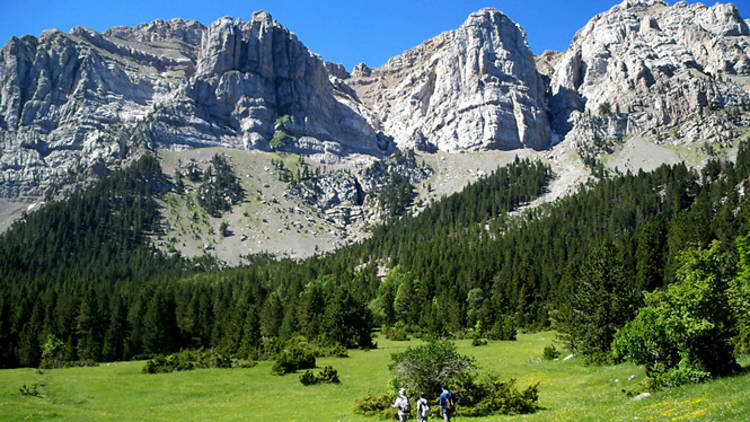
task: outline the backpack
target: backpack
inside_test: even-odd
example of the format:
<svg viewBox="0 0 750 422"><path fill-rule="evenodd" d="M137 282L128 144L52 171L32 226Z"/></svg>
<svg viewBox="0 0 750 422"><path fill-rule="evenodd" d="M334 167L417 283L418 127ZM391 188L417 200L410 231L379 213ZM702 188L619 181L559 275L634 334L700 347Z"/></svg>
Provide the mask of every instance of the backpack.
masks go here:
<svg viewBox="0 0 750 422"><path fill-rule="evenodd" d="M430 408L428 403L426 399L422 399L419 403L421 406L421 415L423 418L429 416L430 414Z"/></svg>
<svg viewBox="0 0 750 422"><path fill-rule="evenodd" d="M453 394L449 392L450 393L446 395L446 409L450 415L455 409L455 399Z"/></svg>
<svg viewBox="0 0 750 422"><path fill-rule="evenodd" d="M411 411L411 406L410 399L407 397L405 397L405 400L402 400L402 406L401 410L405 413L410 413Z"/></svg>

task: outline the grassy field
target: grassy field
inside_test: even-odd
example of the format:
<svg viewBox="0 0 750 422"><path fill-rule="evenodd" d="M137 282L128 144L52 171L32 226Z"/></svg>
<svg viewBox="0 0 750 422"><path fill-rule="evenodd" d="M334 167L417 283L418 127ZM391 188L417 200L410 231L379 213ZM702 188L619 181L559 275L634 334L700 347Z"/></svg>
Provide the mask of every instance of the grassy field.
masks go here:
<svg viewBox="0 0 750 422"><path fill-rule="evenodd" d="M99 367L47 370L40 373L35 369L0 370L0 420L141 421L241 421L378 421L378 418L355 415L352 410L356 399L370 393L380 393L389 389L389 355L417 342L391 342L380 338L378 349L370 351L351 351L349 358L318 358L318 366L331 365L338 370L342 383L337 385L302 386L294 374L281 377L270 374L271 362L262 362L250 369L215 369L153 375L142 374L143 361L103 364ZM542 349L553 341L553 333L521 335L516 342L491 342L488 346L472 347L468 341L458 341L460 352L475 356L481 370L517 378L521 387L539 381L541 410L532 415L500 416L456 419L482 421L629 421L638 420L685 421L689 420L746 421L750 411L750 359L744 358L741 363L746 368L742 375L712 382L660 392L640 401L632 401L622 393L622 389L638 390L639 383L643 378L643 369L627 364L610 367L585 367L579 359L549 361L541 359ZM19 388L25 384L39 384L40 397L20 395Z"/></svg>

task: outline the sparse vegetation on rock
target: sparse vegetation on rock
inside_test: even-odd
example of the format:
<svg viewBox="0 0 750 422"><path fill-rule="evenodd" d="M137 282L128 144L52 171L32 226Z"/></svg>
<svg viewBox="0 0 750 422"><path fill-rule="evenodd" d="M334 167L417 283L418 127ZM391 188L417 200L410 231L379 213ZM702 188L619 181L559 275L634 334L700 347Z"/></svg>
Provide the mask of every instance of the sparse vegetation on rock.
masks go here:
<svg viewBox="0 0 750 422"><path fill-rule="evenodd" d="M215 154L207 167L203 172L201 185L199 185L196 193L199 204L211 215L215 217L221 217L222 212L229 210L231 206L239 202L242 198L244 193L233 171L228 158L220 154Z"/></svg>

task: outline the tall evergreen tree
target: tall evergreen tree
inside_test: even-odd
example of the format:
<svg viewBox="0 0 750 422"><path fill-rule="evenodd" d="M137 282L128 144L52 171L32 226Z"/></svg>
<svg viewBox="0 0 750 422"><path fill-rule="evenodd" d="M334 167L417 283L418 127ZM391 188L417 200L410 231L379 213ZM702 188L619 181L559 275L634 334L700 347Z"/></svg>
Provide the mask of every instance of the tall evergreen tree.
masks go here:
<svg viewBox="0 0 750 422"><path fill-rule="evenodd" d="M101 349L102 329L103 323L96 294L93 288L89 288L84 295L76 321L77 353L80 359L98 361L101 356Z"/></svg>
<svg viewBox="0 0 750 422"><path fill-rule="evenodd" d="M274 292L269 294L263 306L263 309L261 313L261 332L264 337L278 337L283 318L284 309L278 294Z"/></svg>
<svg viewBox="0 0 750 422"><path fill-rule="evenodd" d="M650 291L662 285L664 274L664 268L667 251L666 239L667 233L666 224L662 215L660 214L653 217L646 222L640 231L638 237L635 255L636 261L636 282L635 286L638 291Z"/></svg>
<svg viewBox="0 0 750 422"><path fill-rule="evenodd" d="M165 353L174 351L179 335L175 314L175 305L169 290L162 288L157 288L154 293L153 297L149 301L143 316L143 331L142 335L143 343L143 352L152 354L157 353Z"/></svg>
<svg viewBox="0 0 750 422"><path fill-rule="evenodd" d="M559 330L564 341L575 350L579 351L586 355L594 355L608 352L613 338L617 330L635 316L637 297L622 264L616 257L614 246L610 243L605 243L590 254L584 262L567 306L555 315L555 328Z"/></svg>
<svg viewBox="0 0 750 422"><path fill-rule="evenodd" d="M249 306L246 312L245 320L243 326L242 339L239 350L239 355L249 358L254 358L257 350L260 345L260 323L255 306Z"/></svg>

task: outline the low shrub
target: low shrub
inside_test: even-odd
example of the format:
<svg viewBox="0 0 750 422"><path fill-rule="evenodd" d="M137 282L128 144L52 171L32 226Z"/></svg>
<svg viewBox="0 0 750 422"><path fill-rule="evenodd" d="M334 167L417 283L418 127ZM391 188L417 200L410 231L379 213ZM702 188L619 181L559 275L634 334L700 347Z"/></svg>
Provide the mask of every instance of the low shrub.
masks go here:
<svg viewBox="0 0 750 422"><path fill-rule="evenodd" d="M233 360L228 356L214 349L206 350L198 349L196 350L186 350L176 353L168 355L158 355L146 362L146 365L141 372L150 374L159 373L167 373L175 371L182 371L203 368L233 368ZM243 360L235 360L236 367L248 367L253 365L249 361Z"/></svg>
<svg viewBox="0 0 750 422"><path fill-rule="evenodd" d="M330 366L325 366L322 371L318 375L318 377L322 383L330 383L339 384L340 381L337 370Z"/></svg>
<svg viewBox="0 0 750 422"><path fill-rule="evenodd" d="M382 334L388 339L394 341L410 341L410 334L408 328L404 323L399 321L394 326L386 327L382 330Z"/></svg>
<svg viewBox="0 0 750 422"><path fill-rule="evenodd" d="M457 398L456 414L466 416L484 416L492 414L525 414L535 412L538 408L538 384L532 385L522 390L517 387L514 378L503 382L495 376L487 374L480 377L468 377L461 380L454 388L452 392Z"/></svg>
<svg viewBox="0 0 750 422"><path fill-rule="evenodd" d="M304 385L311 385L320 383L339 384L340 381L337 370L330 366L325 366L320 372L316 373L310 370L305 371L300 377L300 382Z"/></svg>
<svg viewBox="0 0 750 422"><path fill-rule="evenodd" d="M311 385L316 384L319 382L317 377L315 373L311 370L306 370L299 378L301 383L304 385Z"/></svg>
<svg viewBox="0 0 750 422"><path fill-rule="evenodd" d="M37 397L42 397L42 395L40 391L39 392L39 387L43 385L41 384L35 383L33 384L27 385L25 384L20 387L19 390L22 396L23 395Z"/></svg>
<svg viewBox="0 0 750 422"><path fill-rule="evenodd" d="M588 354L584 356L584 364L588 366L600 366L611 365L617 363L617 361L611 353L607 352L594 352Z"/></svg>
<svg viewBox="0 0 750 422"><path fill-rule="evenodd" d="M552 344L553 345L546 346L544 349L543 353L543 357L548 360L553 360L559 358L560 354L560 351Z"/></svg>
<svg viewBox="0 0 750 422"><path fill-rule="evenodd" d="M483 339L479 337L473 337L472 340L472 346L480 346L487 345L487 340Z"/></svg>
<svg viewBox="0 0 750 422"><path fill-rule="evenodd" d="M349 357L348 351L345 347L340 344L335 345L327 348L322 348L317 356L320 357L338 357L342 358Z"/></svg>
<svg viewBox="0 0 750 422"><path fill-rule="evenodd" d="M316 364L316 359L315 350L306 343L294 343L289 345L276 355L275 361L272 367L272 373L278 375L282 375L293 372L299 369L305 369L314 368Z"/></svg>
<svg viewBox="0 0 750 422"><path fill-rule="evenodd" d="M492 340L516 340L517 333L517 329L513 320L513 317L509 315L505 315L496 320L489 331L486 333L486 337Z"/></svg>
<svg viewBox="0 0 750 422"><path fill-rule="evenodd" d="M378 395L374 395L370 394L355 402L354 413L355 413L367 416L379 416L385 419L395 419L398 411L390 406L395 402L397 394L395 392Z"/></svg>
<svg viewBox="0 0 750 422"><path fill-rule="evenodd" d="M71 367L94 367L99 365L99 363L90 359L86 360L70 361L54 359L44 359L40 362L39 369L73 368Z"/></svg>
<svg viewBox="0 0 750 422"><path fill-rule="evenodd" d="M131 361L148 360L155 358L159 354L147 353L140 353L142 354L137 354L133 355L130 359Z"/></svg>
<svg viewBox="0 0 750 422"><path fill-rule="evenodd" d="M340 344L330 345L322 345L311 343L307 343L307 340L303 337L296 337L285 343L286 348L293 344L297 344L304 348L308 349L313 353L316 358L321 357L340 357L342 358L349 357L347 348Z"/></svg>
<svg viewBox="0 0 750 422"><path fill-rule="evenodd" d="M685 362L680 362L676 368L668 368L664 365L660 363L656 364L647 371L646 385L648 389L655 391L664 388L669 388L679 386L685 384L692 384L701 383L711 378L710 372L704 371L696 368Z"/></svg>
<svg viewBox="0 0 750 422"><path fill-rule="evenodd" d="M249 368L253 367L257 365L257 362L253 360L243 359L233 359L235 358L231 359L231 367L234 368Z"/></svg>
<svg viewBox="0 0 750 422"><path fill-rule="evenodd" d="M257 355L256 359L261 360L270 360L274 359L277 354L283 349L284 343L276 337L262 337L260 346L256 354Z"/></svg>

